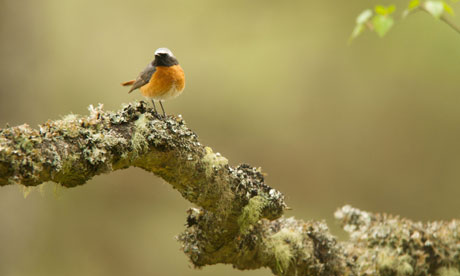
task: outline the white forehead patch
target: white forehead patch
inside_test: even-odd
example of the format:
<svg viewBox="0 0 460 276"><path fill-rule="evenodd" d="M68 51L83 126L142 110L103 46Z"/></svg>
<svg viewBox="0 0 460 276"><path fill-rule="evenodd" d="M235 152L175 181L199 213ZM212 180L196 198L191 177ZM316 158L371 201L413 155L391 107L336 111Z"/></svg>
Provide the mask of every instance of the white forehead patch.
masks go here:
<svg viewBox="0 0 460 276"><path fill-rule="evenodd" d="M174 56L172 52L167 48L159 48L155 51L155 55L160 54L167 54L172 57Z"/></svg>

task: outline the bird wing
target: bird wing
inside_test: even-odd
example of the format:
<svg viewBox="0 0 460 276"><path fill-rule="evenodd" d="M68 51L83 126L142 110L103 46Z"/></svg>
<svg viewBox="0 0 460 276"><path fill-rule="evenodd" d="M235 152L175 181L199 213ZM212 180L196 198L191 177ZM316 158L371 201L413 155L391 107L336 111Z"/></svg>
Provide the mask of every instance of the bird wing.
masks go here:
<svg viewBox="0 0 460 276"><path fill-rule="evenodd" d="M153 61L152 63L149 63L145 69L141 72L134 82L131 88L128 93L130 93L136 89L137 89L143 86L149 82L152 76L155 72L156 70L156 66L152 65Z"/></svg>

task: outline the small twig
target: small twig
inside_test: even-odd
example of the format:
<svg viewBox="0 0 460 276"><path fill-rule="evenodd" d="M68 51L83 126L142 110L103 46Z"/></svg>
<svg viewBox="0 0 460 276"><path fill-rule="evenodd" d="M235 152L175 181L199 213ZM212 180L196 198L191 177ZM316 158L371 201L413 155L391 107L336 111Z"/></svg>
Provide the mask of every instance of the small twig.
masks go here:
<svg viewBox="0 0 460 276"><path fill-rule="evenodd" d="M438 18L447 24L449 26L455 31L460 34L460 27L458 26L449 19L443 14ZM418 10L421 10L431 15L431 13L422 5L420 5Z"/></svg>
<svg viewBox="0 0 460 276"><path fill-rule="evenodd" d="M439 18L447 24L458 33L460 34L460 27L456 25L444 15L443 15Z"/></svg>

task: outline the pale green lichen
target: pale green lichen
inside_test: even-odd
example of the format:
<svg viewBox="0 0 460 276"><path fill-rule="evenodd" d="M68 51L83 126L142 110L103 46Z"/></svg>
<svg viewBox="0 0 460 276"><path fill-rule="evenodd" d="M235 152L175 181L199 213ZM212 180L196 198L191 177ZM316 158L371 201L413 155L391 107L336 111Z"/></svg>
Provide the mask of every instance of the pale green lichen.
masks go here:
<svg viewBox="0 0 460 276"><path fill-rule="evenodd" d="M183 119L173 116L161 117L154 114L153 110L144 103L134 103L115 113L103 111L101 105L96 107L90 106L90 116L69 115L60 120L47 122L39 126L37 131L26 125L0 130L0 186L15 182L25 185L37 185L46 181L51 181L61 184L56 186L56 194L64 187L74 187L84 183L96 175L133 166L142 168L163 178L176 188L185 198L203 208L203 214L195 217L191 216L187 223L189 229L199 229L188 236L189 246L195 265L225 261L227 257L234 259L235 249L234 242L239 240L244 248L250 250L249 254L243 253L248 258L240 263L241 267L255 267L253 263L259 252L264 251L258 243L265 238L249 231L263 224L261 218L275 218L280 216L285 205L281 194L264 184L263 176L260 171L246 164L233 168L229 167L227 159L200 144L195 133L187 128ZM295 251L290 253L289 241L296 239L287 235L283 236L284 231L275 235L271 244L276 250L276 258L267 250L267 260L272 264L278 263L278 270L283 272L287 269ZM204 226L209 232L202 231L199 227ZM31 190L27 189L25 195Z"/></svg>
<svg viewBox="0 0 460 276"><path fill-rule="evenodd" d="M69 114L68 114L62 117L62 120L67 123L72 123L78 119L80 117L76 114L71 114L73 113Z"/></svg>
<svg viewBox="0 0 460 276"><path fill-rule="evenodd" d="M264 208L268 202L264 197L260 196L255 196L249 200L249 202L243 209L242 213L238 219L238 224L240 228L240 233L244 235L244 234L248 234L250 230L252 230L253 225L262 217L262 212Z"/></svg>
<svg viewBox="0 0 460 276"><path fill-rule="evenodd" d="M442 267L436 271L436 275L441 276L460 276L460 272L457 268L451 267Z"/></svg>
<svg viewBox="0 0 460 276"><path fill-rule="evenodd" d="M205 155L202 159L203 163L204 163L208 166L205 167L206 172L206 176L209 177L216 171L227 165L228 165L228 160L224 157L222 156L218 153L214 153L211 147L205 147L206 154Z"/></svg>
<svg viewBox="0 0 460 276"><path fill-rule="evenodd" d="M373 214L356 209L349 206L345 206L336 213L336 217L342 220L344 227L350 234L351 239L346 248L347 254L355 261L359 274L379 275L383 276L390 275L432 275L441 267L450 267L459 268L460 229L458 221L454 220L450 222L431 222L427 223L415 222L395 216L384 214Z"/></svg>
<svg viewBox="0 0 460 276"><path fill-rule="evenodd" d="M412 260L410 256L406 255L394 255L398 253L389 247L380 249L376 261L376 266L381 275L389 275L402 276L411 275L414 273L414 269L410 263Z"/></svg>
<svg viewBox="0 0 460 276"><path fill-rule="evenodd" d="M270 237L266 241L266 245L268 249L272 252L275 259L277 272L281 274L285 274L288 270L290 265L294 258L295 254L295 248L302 248L302 236L301 232L291 230L285 228L276 233Z"/></svg>
<svg viewBox="0 0 460 276"><path fill-rule="evenodd" d="M18 184L17 185L22 193L24 198L27 198L31 193L36 191L38 190L41 195L44 196L44 191L45 183L44 183L37 186L26 186Z"/></svg>
<svg viewBox="0 0 460 276"><path fill-rule="evenodd" d="M27 198L29 194L37 188L37 186L29 186L17 185L22 189L23 197L26 198Z"/></svg>
<svg viewBox="0 0 460 276"><path fill-rule="evenodd" d="M74 138L79 136L80 132L80 130L77 123L75 123L79 120L79 116L75 114L69 114L65 116L64 116L62 120L61 121L61 128L64 133L63 133L65 136ZM55 122L59 124L59 121Z"/></svg>
<svg viewBox="0 0 460 276"><path fill-rule="evenodd" d="M133 157L137 157L143 153L148 147L148 142L146 139L146 134L150 132L149 131L148 124L150 123L149 119L144 115L146 114L141 114L137 120L135 122L135 128L134 132L132 136L131 142L133 150Z"/></svg>

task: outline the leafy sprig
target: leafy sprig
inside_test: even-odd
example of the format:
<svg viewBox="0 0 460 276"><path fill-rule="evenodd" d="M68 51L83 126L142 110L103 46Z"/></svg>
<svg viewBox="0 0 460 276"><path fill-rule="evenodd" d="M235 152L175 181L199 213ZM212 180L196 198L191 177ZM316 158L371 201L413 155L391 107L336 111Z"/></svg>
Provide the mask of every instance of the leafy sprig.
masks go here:
<svg viewBox="0 0 460 276"><path fill-rule="evenodd" d="M363 33L366 29L376 33L380 37L384 37L395 24L395 20L393 15L396 10L396 6L392 5L386 6L378 5L373 9L375 10L367 9L361 12L356 19L356 24L349 39L350 42ZM453 9L447 1L441 0L427 0L423 1L419 0L411 0L406 8L402 11L402 19L413 13L419 11L423 11L431 15L435 18L443 21L460 34L460 28L448 19L447 15L454 16L455 14ZM460 0L448 0L451 2L456 3Z"/></svg>

